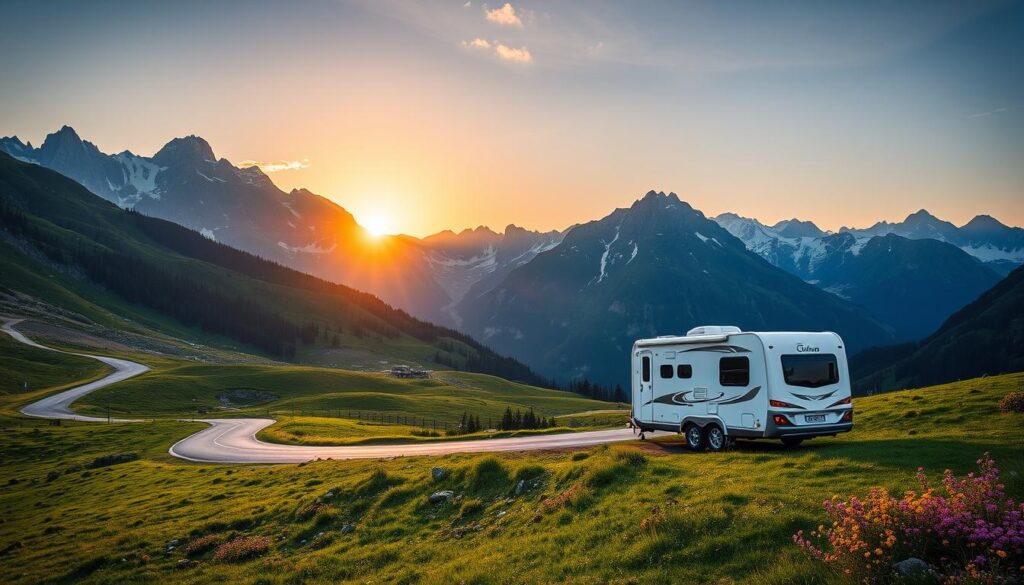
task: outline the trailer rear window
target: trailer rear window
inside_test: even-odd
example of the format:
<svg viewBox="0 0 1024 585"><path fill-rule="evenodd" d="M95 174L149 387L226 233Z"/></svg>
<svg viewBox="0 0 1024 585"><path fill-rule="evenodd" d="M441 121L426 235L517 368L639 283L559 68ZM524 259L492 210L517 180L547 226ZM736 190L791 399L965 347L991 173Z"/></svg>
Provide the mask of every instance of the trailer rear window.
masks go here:
<svg viewBox="0 0 1024 585"><path fill-rule="evenodd" d="M837 383L839 379L836 356L832 354L798 354L780 356L786 385L815 388Z"/></svg>
<svg viewBox="0 0 1024 585"><path fill-rule="evenodd" d="M662 364L659 369L660 371L660 377L663 379L669 379L673 377L673 366L670 364Z"/></svg>
<svg viewBox="0 0 1024 585"><path fill-rule="evenodd" d="M642 359L642 382L650 382L651 378L651 358L645 355Z"/></svg>
<svg viewBox="0 0 1024 585"><path fill-rule="evenodd" d="M724 357L720 359L720 384L723 386L747 386L749 383L749 359L746 357Z"/></svg>

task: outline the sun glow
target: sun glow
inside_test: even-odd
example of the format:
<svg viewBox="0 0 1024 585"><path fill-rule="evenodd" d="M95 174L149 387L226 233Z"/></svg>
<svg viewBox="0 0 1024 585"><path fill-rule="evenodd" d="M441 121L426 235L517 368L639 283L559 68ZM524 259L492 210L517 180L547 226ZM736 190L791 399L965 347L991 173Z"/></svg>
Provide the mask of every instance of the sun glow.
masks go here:
<svg viewBox="0 0 1024 585"><path fill-rule="evenodd" d="M361 216L358 220L359 224L364 228L370 237L377 238L394 233L393 226L389 218L382 214L377 213Z"/></svg>

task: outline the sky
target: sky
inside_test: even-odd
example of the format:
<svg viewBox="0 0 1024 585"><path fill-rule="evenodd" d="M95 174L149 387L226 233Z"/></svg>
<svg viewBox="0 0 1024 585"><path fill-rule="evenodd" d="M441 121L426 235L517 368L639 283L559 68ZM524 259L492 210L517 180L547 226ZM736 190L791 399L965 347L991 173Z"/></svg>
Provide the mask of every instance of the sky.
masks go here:
<svg viewBox="0 0 1024 585"><path fill-rule="evenodd" d="M105 152L152 154L173 137L194 134L206 137L219 157L261 165L283 189L303 187L330 198L376 229L422 236L444 229L511 224L547 231L602 217L652 189L676 193L709 216L730 211L770 223L793 217L812 220L827 230L901 219L922 207L959 225L984 212L1012 225L1024 225L1024 2L598 2L396 2L391 0L286 2L245 1L80 2L0 0L0 133L36 143L66 123Z"/></svg>

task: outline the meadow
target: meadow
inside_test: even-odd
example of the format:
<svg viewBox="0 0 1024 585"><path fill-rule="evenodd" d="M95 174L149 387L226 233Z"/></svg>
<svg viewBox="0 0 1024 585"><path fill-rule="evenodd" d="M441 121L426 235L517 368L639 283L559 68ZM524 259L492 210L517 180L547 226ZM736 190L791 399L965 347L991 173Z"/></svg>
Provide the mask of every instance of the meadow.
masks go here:
<svg viewBox="0 0 1024 585"><path fill-rule="evenodd" d="M167 446L203 425L164 419L134 424L65 424L59 428L13 416L9 406L0 423L0 486L0 580L12 583L234 582L268 584L360 582L399 583L646 582L798 583L843 582L843 578L804 554L790 539L797 530L815 528L825 517L820 503L829 496L859 494L876 485L898 492L916 487L915 471L921 465L932 478L947 468L965 474L985 451L1002 467L1010 495L1024 496L1023 415L1000 413L995 405L1003 395L1024 385L1024 373L856 399L855 432L788 450L775 443L745 442L721 454L685 452L676 436L576 451L387 459L379 461L321 461L300 465L210 465L185 463L167 455ZM127 452L139 454L138 460L90 469L97 457ZM443 390L410 384L398 397ZM316 394L298 389L287 400L316 400ZM216 395L217 384L195 391L197 399ZM430 495L448 489L453 496L431 503ZM434 480L433 468L443 468L445 477Z"/></svg>

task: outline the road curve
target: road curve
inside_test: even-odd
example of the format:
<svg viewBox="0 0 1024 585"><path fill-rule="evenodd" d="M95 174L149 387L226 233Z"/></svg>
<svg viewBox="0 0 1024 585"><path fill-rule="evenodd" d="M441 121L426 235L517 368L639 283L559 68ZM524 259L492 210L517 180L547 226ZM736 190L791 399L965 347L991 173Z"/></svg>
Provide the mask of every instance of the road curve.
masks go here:
<svg viewBox="0 0 1024 585"><path fill-rule="evenodd" d="M147 366L126 360L88 354L61 351L38 344L18 331L14 327L22 319L11 319L4 322L0 329L19 342L41 349L96 359L114 368L114 372L98 380L52 395L23 407L20 412L28 416L52 419L60 419L93 422L108 422L107 418L92 417L77 414L70 409L70 404L79 398L94 391L115 383L141 374L149 370ZM140 422L133 419L109 419L110 422Z"/></svg>
<svg viewBox="0 0 1024 585"><path fill-rule="evenodd" d="M408 444L349 446L302 446L273 444L259 441L255 434L277 421L270 419L237 418L233 419L196 419L211 426L181 440L168 448L171 455L185 460L209 463L298 463L320 459L361 459L470 453L546 450L584 447L634 439L632 432L626 428L586 432L539 435L512 438L427 442ZM106 418L89 417L75 414L69 407L73 401L95 390L148 371L148 367L131 361L87 354L74 354L99 360L113 367L115 372L101 379L51 396L23 407L20 411L28 416L98 422L107 422ZM60 351L35 343L14 328L20 319L6 320L0 328L17 341L45 350ZM112 419L113 422L139 422L131 419Z"/></svg>
<svg viewBox="0 0 1024 585"><path fill-rule="evenodd" d="M625 428L619 429L572 433L564 433L511 438L456 441L437 441L405 444L342 446L303 446L272 444L260 441L254 435L276 421L268 419L205 419L212 427L181 440L170 448L169 452L176 457L192 461L214 463L296 463L318 459L361 459L488 452L546 450L592 446L600 444L634 439L632 432Z"/></svg>

